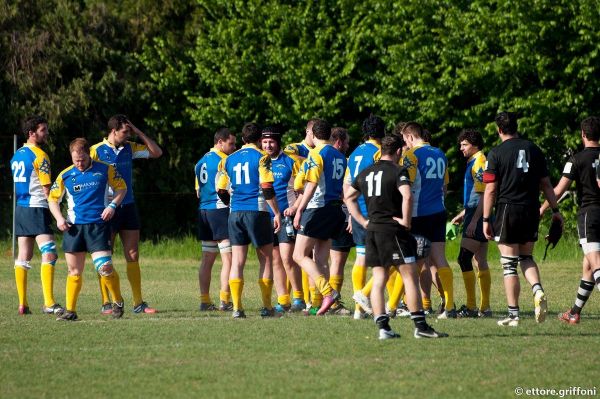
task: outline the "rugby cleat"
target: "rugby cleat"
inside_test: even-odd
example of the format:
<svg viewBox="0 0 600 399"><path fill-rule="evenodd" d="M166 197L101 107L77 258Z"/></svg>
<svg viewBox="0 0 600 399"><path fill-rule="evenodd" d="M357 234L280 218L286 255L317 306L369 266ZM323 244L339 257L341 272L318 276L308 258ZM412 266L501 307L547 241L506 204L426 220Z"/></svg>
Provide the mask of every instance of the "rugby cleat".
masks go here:
<svg viewBox="0 0 600 399"><path fill-rule="evenodd" d="M538 324L544 322L547 314L547 300L544 292L540 290L536 292L534 299L535 309L535 319Z"/></svg>
<svg viewBox="0 0 600 399"><path fill-rule="evenodd" d="M18 308L18 314L21 315L26 315L31 314L31 312L28 306L20 305Z"/></svg>
<svg viewBox="0 0 600 399"><path fill-rule="evenodd" d="M49 307L44 306L43 305L42 310L44 314L51 314L59 316L63 314L65 310L60 304L56 303L55 304Z"/></svg>
<svg viewBox="0 0 600 399"><path fill-rule="evenodd" d="M480 310L478 314L478 317L483 318L491 318L493 315L492 309L488 308L482 311Z"/></svg>
<svg viewBox="0 0 600 399"><path fill-rule="evenodd" d="M290 312L300 312L306 309L306 305L305 301L301 298L294 298L292 301L291 307L290 308Z"/></svg>
<svg viewBox="0 0 600 399"><path fill-rule="evenodd" d="M379 340L383 340L399 338L401 336L392 330L379 329Z"/></svg>
<svg viewBox="0 0 600 399"><path fill-rule="evenodd" d="M212 303L201 303L199 307L199 311L216 311L217 309L217 307Z"/></svg>
<svg viewBox="0 0 600 399"><path fill-rule="evenodd" d="M458 318L478 318L479 314L478 309L469 309L466 305L462 305L460 309L458 310L457 315Z"/></svg>
<svg viewBox="0 0 600 399"><path fill-rule="evenodd" d="M105 315L113 314L112 313L112 304L108 302L106 303L104 303L101 307L101 313Z"/></svg>
<svg viewBox="0 0 600 399"><path fill-rule="evenodd" d="M306 316L312 316L317 315L319 308L311 306L307 309L303 310L303 314Z"/></svg>
<svg viewBox="0 0 600 399"><path fill-rule="evenodd" d="M283 313L290 311L291 307L291 305L282 305L278 303L277 303L274 308L276 312Z"/></svg>
<svg viewBox="0 0 600 399"><path fill-rule="evenodd" d="M57 321L77 321L78 319L77 313L76 312L72 312L67 310L56 318Z"/></svg>
<svg viewBox="0 0 600 399"><path fill-rule="evenodd" d="M219 310L220 311L232 311L233 309L233 304L232 302L220 301Z"/></svg>
<svg viewBox="0 0 600 399"><path fill-rule="evenodd" d="M510 315L505 318L497 321L498 326L504 326L517 327L519 324L519 317L517 316L510 316Z"/></svg>
<svg viewBox="0 0 600 399"><path fill-rule="evenodd" d="M265 307L264 307L260 309L260 316L263 318L267 318L282 317L283 313L282 312L278 312L275 308L271 308L269 309Z"/></svg>
<svg viewBox="0 0 600 399"><path fill-rule="evenodd" d="M116 302L112 304L112 318L114 319L118 319L122 317L124 313L124 302L121 302L119 303Z"/></svg>
<svg viewBox="0 0 600 399"><path fill-rule="evenodd" d="M369 314L372 314L372 310L370 301L368 297L361 291L356 291L353 295L352 297L355 302L360 306L364 309L363 310Z"/></svg>
<svg viewBox="0 0 600 399"><path fill-rule="evenodd" d="M140 304L134 307L133 312L136 313L142 313L151 314L158 313L158 312L155 308L151 308L146 302L141 302Z"/></svg>
<svg viewBox="0 0 600 399"><path fill-rule="evenodd" d="M573 314L570 310L558 315L558 319L563 322L570 324L579 324L580 322L580 315L578 314Z"/></svg>
<svg viewBox="0 0 600 399"><path fill-rule="evenodd" d="M452 309L450 310L444 310L442 313L438 315L437 319L441 320L446 319L456 319L457 317L457 313L456 309Z"/></svg>
<svg viewBox="0 0 600 399"><path fill-rule="evenodd" d="M328 295L323 296L323 300L321 306L317 312L316 314L320 316L325 314L341 296L340 295L337 291L332 289L330 294Z"/></svg>
<svg viewBox="0 0 600 399"><path fill-rule="evenodd" d="M232 313L232 317L235 319L241 319L246 318L246 314L245 314L244 310L234 310Z"/></svg>
<svg viewBox="0 0 600 399"><path fill-rule="evenodd" d="M432 327L428 325L426 329L421 329L415 328L414 333L414 337L418 339L423 338L441 338L448 337L448 334L440 332L435 331Z"/></svg>
<svg viewBox="0 0 600 399"><path fill-rule="evenodd" d="M353 316L354 320L359 320L366 319L370 317L370 315L365 312L361 310L355 310Z"/></svg>
<svg viewBox="0 0 600 399"><path fill-rule="evenodd" d="M344 306L343 302L338 300L332 306L327 313L330 315L347 316L353 315L352 314L352 312Z"/></svg>

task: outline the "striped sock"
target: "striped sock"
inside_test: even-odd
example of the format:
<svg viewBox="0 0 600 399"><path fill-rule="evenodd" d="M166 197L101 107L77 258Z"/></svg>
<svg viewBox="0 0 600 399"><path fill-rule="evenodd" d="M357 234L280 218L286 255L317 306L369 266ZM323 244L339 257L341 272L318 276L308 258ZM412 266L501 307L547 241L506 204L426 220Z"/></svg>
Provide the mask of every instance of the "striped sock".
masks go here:
<svg viewBox="0 0 600 399"><path fill-rule="evenodd" d="M415 312L411 312L411 319L417 329L422 330L427 329L428 325L427 326L425 314L423 310L420 310Z"/></svg>
<svg viewBox="0 0 600 399"><path fill-rule="evenodd" d="M539 283L535 283L534 285L533 283L532 290L534 297L536 293L536 292L541 290L543 293L543 289L541 284Z"/></svg>
<svg viewBox="0 0 600 399"><path fill-rule="evenodd" d="M581 279L575 302L571 310L571 314L579 314L593 291L594 286L594 282Z"/></svg>
<svg viewBox="0 0 600 399"><path fill-rule="evenodd" d="M600 268L593 271L593 277L596 285L599 291L600 289Z"/></svg>
<svg viewBox="0 0 600 399"><path fill-rule="evenodd" d="M517 306L510 306L509 304L508 309L508 316L512 318L519 317L519 307Z"/></svg>

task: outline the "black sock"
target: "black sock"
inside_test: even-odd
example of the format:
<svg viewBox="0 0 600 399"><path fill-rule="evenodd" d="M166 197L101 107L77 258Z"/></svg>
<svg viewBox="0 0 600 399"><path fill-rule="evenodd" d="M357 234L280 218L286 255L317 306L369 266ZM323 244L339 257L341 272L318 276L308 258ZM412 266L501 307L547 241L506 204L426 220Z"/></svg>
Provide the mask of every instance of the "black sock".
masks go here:
<svg viewBox="0 0 600 399"><path fill-rule="evenodd" d="M411 319L413 322L416 328L420 330L425 330L429 328L428 324L426 322L425 314L423 310L422 310L415 312L411 312Z"/></svg>
<svg viewBox="0 0 600 399"><path fill-rule="evenodd" d="M375 317L375 322L379 328L385 330L385 331L389 331L392 329L389 325L389 317L386 315L380 315Z"/></svg>

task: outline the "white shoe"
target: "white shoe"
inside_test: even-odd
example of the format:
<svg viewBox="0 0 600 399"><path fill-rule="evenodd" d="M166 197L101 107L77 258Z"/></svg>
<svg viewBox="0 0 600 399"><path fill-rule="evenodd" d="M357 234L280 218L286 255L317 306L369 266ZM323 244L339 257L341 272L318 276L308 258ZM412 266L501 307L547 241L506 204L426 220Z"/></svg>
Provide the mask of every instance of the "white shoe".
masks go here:
<svg viewBox="0 0 600 399"><path fill-rule="evenodd" d="M356 320L360 320L368 318L369 316L366 312L359 310L355 310L354 312L353 319Z"/></svg>
<svg viewBox="0 0 600 399"><path fill-rule="evenodd" d="M547 300L544 292L540 290L536 292L534 299L535 311L535 319L538 324L544 322L547 314Z"/></svg>
<svg viewBox="0 0 600 399"><path fill-rule="evenodd" d="M396 314L399 317L410 317L411 315L410 311L404 308L398 308Z"/></svg>
<svg viewBox="0 0 600 399"><path fill-rule="evenodd" d="M398 338L401 336L392 330L387 331L383 329L380 329L379 332L379 339L382 340Z"/></svg>
<svg viewBox="0 0 600 399"><path fill-rule="evenodd" d="M356 291L353 295L353 299L357 304L361 306L366 313L371 314L372 314L372 310L369 298L362 293L362 291Z"/></svg>
<svg viewBox="0 0 600 399"><path fill-rule="evenodd" d="M515 317L508 316L505 318L497 321L497 324L500 326L504 326L517 327L519 323L519 316Z"/></svg>

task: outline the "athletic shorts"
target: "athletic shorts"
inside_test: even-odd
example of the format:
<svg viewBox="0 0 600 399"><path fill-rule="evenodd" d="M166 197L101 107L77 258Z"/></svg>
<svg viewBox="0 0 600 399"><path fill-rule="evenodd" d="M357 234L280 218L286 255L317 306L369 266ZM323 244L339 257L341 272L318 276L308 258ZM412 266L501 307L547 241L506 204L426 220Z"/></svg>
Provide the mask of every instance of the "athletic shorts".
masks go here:
<svg viewBox="0 0 600 399"><path fill-rule="evenodd" d="M301 224L298 234L321 240L335 239L338 238L346 226L346 216L341 207L341 202L333 202L327 203L324 207L307 209L302 213Z"/></svg>
<svg viewBox="0 0 600 399"><path fill-rule="evenodd" d="M15 236L20 237L35 237L44 234L53 234L51 227L52 220L50 212L48 208L38 207L25 207L17 206L15 209Z"/></svg>
<svg viewBox="0 0 600 399"><path fill-rule="evenodd" d="M538 240L539 215L539 208L528 206L502 203L497 205L495 217L493 224L494 238L498 243L507 244L524 244L530 242L534 242Z"/></svg>
<svg viewBox="0 0 600 399"><path fill-rule="evenodd" d="M435 214L423 216L413 217L411 221L411 233L421 235L426 238L431 242L446 242L446 229L447 215L446 210Z"/></svg>
<svg viewBox="0 0 600 399"><path fill-rule="evenodd" d="M585 254L593 252L600 252L600 208L587 208L587 209L579 211L577 217L577 227L580 243Z"/></svg>
<svg viewBox="0 0 600 399"><path fill-rule="evenodd" d="M222 208L220 209L209 209L211 210L202 209L198 210L197 214L198 226L198 233L197 235L199 240L208 241L217 241L227 239L229 238L228 221L230 210L229 208Z"/></svg>
<svg viewBox="0 0 600 399"><path fill-rule="evenodd" d="M365 264L369 267L375 267L379 266L386 267L401 265L416 262L416 242L413 236L405 229L397 229L395 233L393 231L385 232L367 230L366 241L366 255Z"/></svg>
<svg viewBox="0 0 600 399"><path fill-rule="evenodd" d="M343 252L348 253L355 244L353 240L353 234L351 234L344 228L341 234L337 238L332 240L331 249L339 252Z"/></svg>
<svg viewBox="0 0 600 399"><path fill-rule="evenodd" d="M131 203L127 204L121 205L116 208L116 211L113 217L109 222L112 233L116 233L123 230L141 230L141 225L140 220L136 205L135 203Z"/></svg>
<svg viewBox="0 0 600 399"><path fill-rule="evenodd" d="M64 252L72 253L79 252L87 252L92 253L100 251L108 251L112 250L111 243L111 230L109 224L105 223L89 224L72 225L68 230L64 232L62 248L63 248Z"/></svg>
<svg viewBox="0 0 600 399"><path fill-rule="evenodd" d="M358 246L365 246L366 236L366 229L355 220L352 217L352 236L354 243Z"/></svg>
<svg viewBox="0 0 600 399"><path fill-rule="evenodd" d="M286 231L285 224L282 220L282 224L280 229L278 233L273 233L273 246L279 246L280 243L285 243L294 244L295 242L295 235L292 237L288 236ZM296 234L296 230L294 228L294 234Z"/></svg>
<svg viewBox="0 0 600 399"><path fill-rule="evenodd" d="M469 224L470 224L474 214L477 208L465 208L465 212L463 226L463 238L469 238L484 243L488 241L485 237L483 230L483 216L482 214L477 222L475 233L474 236L470 237L466 235L466 231Z"/></svg>
<svg viewBox="0 0 600 399"><path fill-rule="evenodd" d="M259 211L235 211L230 213L228 221L229 238L231 245L237 245L239 246L252 244L257 247L273 243L273 226L269 212Z"/></svg>

